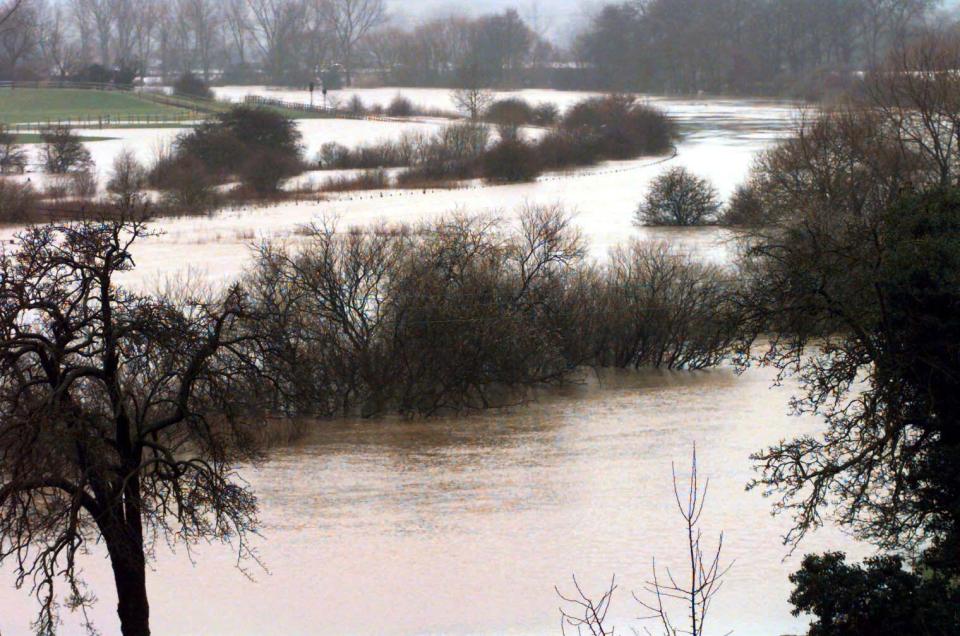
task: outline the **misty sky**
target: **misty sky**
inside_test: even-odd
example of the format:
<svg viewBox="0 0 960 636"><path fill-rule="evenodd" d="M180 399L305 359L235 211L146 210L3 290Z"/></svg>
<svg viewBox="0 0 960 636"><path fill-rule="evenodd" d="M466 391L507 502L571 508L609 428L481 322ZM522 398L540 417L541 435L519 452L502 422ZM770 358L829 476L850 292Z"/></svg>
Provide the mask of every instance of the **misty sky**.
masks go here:
<svg viewBox="0 0 960 636"><path fill-rule="evenodd" d="M452 13L472 15L478 15L498 11L509 8L516 8L526 21L531 22L534 15L538 14L544 30L552 37L563 39L569 36L576 21L592 8L603 4L598 0L387 0L391 15L399 25L405 25L432 13L448 14Z"/></svg>

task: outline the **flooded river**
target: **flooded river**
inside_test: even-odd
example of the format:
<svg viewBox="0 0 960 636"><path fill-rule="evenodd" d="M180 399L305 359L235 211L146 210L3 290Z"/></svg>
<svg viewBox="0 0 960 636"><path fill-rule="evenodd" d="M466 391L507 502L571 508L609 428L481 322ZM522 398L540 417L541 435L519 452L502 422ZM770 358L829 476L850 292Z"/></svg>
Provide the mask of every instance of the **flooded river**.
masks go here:
<svg viewBox="0 0 960 636"><path fill-rule="evenodd" d="M789 615L787 575L800 564L780 542L786 520L770 518L768 500L743 488L751 475L748 455L763 445L817 426L812 419L786 417L790 386L773 390L768 372L752 371L743 376L724 370L694 374L612 374L541 397L537 403L504 413L420 422L389 420L321 424L303 442L276 451L261 469L244 471L261 497L263 536L255 542L267 571L252 567L250 581L236 570L230 548L201 545L190 559L159 546L157 563L148 580L155 634L256 635L260 634L403 635L560 634L556 585L569 588L570 574L598 593L615 572L620 587L612 612L620 629L643 624L632 619L643 612L629 594L648 580L651 559L683 567L682 525L671 493L671 461L685 470L693 444L698 443L701 473L711 478L705 525L709 535L725 531L725 559L735 563L713 609L711 634L770 636L801 633L803 624ZM103 556L97 552L85 561L88 577L100 598L93 615L106 634L117 633L111 581ZM6 636L25 634L34 605L7 585L0 589L0 631ZM846 548L857 556L863 551L835 530L814 534L801 551Z"/></svg>
<svg viewBox="0 0 960 636"><path fill-rule="evenodd" d="M790 617L788 575L800 565L780 541L788 522L770 517L770 502L743 488L752 475L748 455L767 444L817 426L816 420L787 417L791 385L773 390L770 373L758 369L739 377L728 369L696 374L613 374L546 395L530 406L472 417L410 422L390 419L318 424L302 442L276 450L262 467L243 470L261 498L262 537L255 542L266 570L250 566L251 580L238 573L229 547L199 545L192 555L158 546L154 571L148 574L154 632L159 635L370 635L449 634L455 636L510 634L527 636L560 633L556 585L568 590L571 573L598 595L614 573L620 586L614 604L618 633L629 633L642 611L630 595L649 579L651 558L682 567L682 526L671 493L671 462L686 468L693 443L698 444L702 474L712 477L705 521L710 535L726 531L725 560L736 562L714 607L708 633L768 636L802 633L803 621ZM547 175L536 183L461 191L411 192L226 211L211 217L158 221L165 235L137 246L135 283L142 284L188 270L212 280L234 278L249 259L249 244L260 238L295 239L297 225L330 213L352 224L377 220L412 221L457 209L468 212L501 211L507 219L524 202L562 202L574 211L597 256L631 236L666 239L716 261L728 258L723 233L714 229L662 232L633 228L630 218L647 185L665 166L650 158L606 165L575 175ZM670 164L684 165L713 180L724 195L743 179L755 154L788 131L795 105L731 100L697 101L659 100L659 104L678 119L686 134ZM118 633L112 580L102 551L95 547L82 564L98 600L92 615L104 634ZM36 607L25 591L14 591L10 571L0 571L0 635L27 635ZM826 528L803 545L800 552L843 548L860 557L864 550L836 531ZM336 122L325 122L308 131L310 145L336 139ZM63 634L78 634L78 620L66 613ZM440 93L414 94L421 103ZM389 99L393 90L364 96Z"/></svg>

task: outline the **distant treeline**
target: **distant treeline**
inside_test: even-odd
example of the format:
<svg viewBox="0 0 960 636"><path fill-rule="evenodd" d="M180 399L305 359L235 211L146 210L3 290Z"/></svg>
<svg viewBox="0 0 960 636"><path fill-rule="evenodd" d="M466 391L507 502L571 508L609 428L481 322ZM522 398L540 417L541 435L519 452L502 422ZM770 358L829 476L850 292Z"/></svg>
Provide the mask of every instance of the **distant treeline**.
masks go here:
<svg viewBox="0 0 960 636"><path fill-rule="evenodd" d="M604 5L577 39L573 52L583 71L569 76L569 83L586 88L626 89L665 93L723 92L812 96L848 85L856 71L874 67L891 47L921 29L939 2L924 0L650 0L646 2L626 2Z"/></svg>
<svg viewBox="0 0 960 636"><path fill-rule="evenodd" d="M631 90L667 93L726 92L765 94L816 94L846 84L855 72L872 66L894 44L927 25L940 2L933 0L639 0L601 5L582 25L569 46L550 41L541 19L512 10L475 17L453 16L430 19L407 29L393 24L382 0L195 0L170 4L159 0L63 0L51 3L23 0L0 40L0 79L68 78L129 83L155 74L170 80L191 71L209 82L301 85L323 81L332 89L349 83L457 87L505 87L538 86L570 89Z"/></svg>

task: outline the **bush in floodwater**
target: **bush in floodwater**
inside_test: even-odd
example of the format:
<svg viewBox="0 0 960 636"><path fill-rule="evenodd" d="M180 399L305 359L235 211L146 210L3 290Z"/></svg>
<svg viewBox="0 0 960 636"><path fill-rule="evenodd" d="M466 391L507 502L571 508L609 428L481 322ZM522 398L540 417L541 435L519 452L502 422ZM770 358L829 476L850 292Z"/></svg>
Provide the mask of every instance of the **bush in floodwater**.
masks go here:
<svg viewBox="0 0 960 636"><path fill-rule="evenodd" d="M30 183L17 181L10 179L0 179L0 222L9 223L22 223L34 219L37 211L36 207L39 199L38 193L34 189Z"/></svg>
<svg viewBox="0 0 960 636"><path fill-rule="evenodd" d="M494 102L489 106L484 114L484 119L489 122L498 125L518 127L532 123L535 111L533 107L526 101L520 98L506 98Z"/></svg>
<svg viewBox="0 0 960 636"><path fill-rule="evenodd" d="M525 182L535 180L541 173L541 165L538 157L533 147L518 138L504 138L484 154L481 159L481 172L484 179L489 182Z"/></svg>
<svg viewBox="0 0 960 636"><path fill-rule="evenodd" d="M552 103L544 103L537 105L534 109L531 123L538 126L542 126L546 127L555 125L559 119L560 115L558 107Z"/></svg>
<svg viewBox="0 0 960 636"><path fill-rule="evenodd" d="M27 163L27 154L22 145L17 142L17 137L5 126L0 123L0 174L20 173L24 173Z"/></svg>
<svg viewBox="0 0 960 636"><path fill-rule="evenodd" d="M349 162L351 158L351 150L345 145L335 142L327 142L322 145L317 156L317 163L321 169L333 169L344 168Z"/></svg>
<svg viewBox="0 0 960 636"><path fill-rule="evenodd" d="M168 160L160 159L150 172L149 181L163 191L162 203L174 214L192 213L202 213L208 211L216 202L216 194L213 181L207 174L201 161L194 157L184 156Z"/></svg>
<svg viewBox="0 0 960 636"><path fill-rule="evenodd" d="M324 192L342 192L362 190L370 190L385 189L389 187L390 183L389 177L383 169L376 169L374 170L367 170L355 175L344 175L326 180L321 187L320 190Z"/></svg>
<svg viewBox="0 0 960 636"><path fill-rule="evenodd" d="M232 177L238 178L255 193L268 194L276 191L284 178L295 175L302 170L302 157L301 136L293 120L274 110L241 105L219 115L216 120L202 124L190 132L179 136L174 145L173 151L151 169L151 182L161 188L172 177L176 183L183 184L185 180L197 185L201 182L223 182ZM187 171L198 169L200 173L195 179L188 178ZM184 164L176 169L172 164Z"/></svg>
<svg viewBox="0 0 960 636"><path fill-rule="evenodd" d="M550 131L536 143L536 153L544 168L549 169L559 169L596 164L599 160L598 150L594 145L586 144L573 132L561 129L555 129Z"/></svg>
<svg viewBox="0 0 960 636"><path fill-rule="evenodd" d="M204 99L213 99L214 95L209 85L201 78L191 72L187 72L179 76L173 86L175 96L176 95Z"/></svg>
<svg viewBox="0 0 960 636"><path fill-rule="evenodd" d="M414 113L414 106L410 99L398 93L391 101L386 110L387 115L394 117L411 117Z"/></svg>
<svg viewBox="0 0 960 636"><path fill-rule="evenodd" d="M294 248L265 244L244 283L252 301L251 314L267 317L252 324L263 344L264 368L281 380L277 386L293 412L326 415L345 413L377 414L389 411L424 414L488 407L529 388L561 380L583 364L637 368L701 369L716 364L726 355L737 324L727 309L728 283L719 270L680 257L661 245L635 244L615 254L610 266L601 268L587 264L585 246L570 217L557 207L532 206L521 212L519 228L505 231L499 219L455 216L415 226L385 226L344 232L330 226L316 226L304 231L305 242Z"/></svg>
<svg viewBox="0 0 960 636"><path fill-rule="evenodd" d="M54 174L63 174L74 171L81 171L88 170L93 164L89 151L85 147L80 139L68 126L56 125L41 130L41 138L43 142L42 151L43 162L47 172Z"/></svg>
<svg viewBox="0 0 960 636"><path fill-rule="evenodd" d="M346 109L347 113L357 116L362 116L367 113L367 109L361 98L357 94L353 94L347 104Z"/></svg>
<svg viewBox="0 0 960 636"><path fill-rule="evenodd" d="M526 212L520 232L505 233L495 219L456 216L417 226L384 227L343 232L327 226L312 227L298 251L280 245L264 247L245 283L252 300L268 319L251 326L260 332L268 356L263 364L282 379L282 393L294 397L296 411L330 415L347 411L371 415L391 410L417 415L493 406L509 393L528 387L560 380L573 364L561 354L561 339L551 321L566 313L558 303L563 297L557 284L584 257L578 234L557 208Z"/></svg>
<svg viewBox="0 0 960 636"><path fill-rule="evenodd" d="M627 159L646 154L661 154L670 149L676 133L673 123L661 110L639 103L630 95L610 95L603 97L589 98L574 105L563 118L560 124L562 128L577 135L583 144L591 146L593 151L602 159Z"/></svg>
<svg viewBox="0 0 960 636"><path fill-rule="evenodd" d="M654 179L644 200L636 211L635 220L636 225L657 226L696 226L716 223L720 205L718 193L710 182L693 174L685 168L675 166Z"/></svg>
<svg viewBox="0 0 960 636"><path fill-rule="evenodd" d="M717 365L730 350L738 334L738 322L734 308L730 302L732 283L719 268L693 261L690 257L677 252L665 243L636 241L612 251L609 262L599 273L592 297L593 347L597 366L623 368L702 369Z"/></svg>
<svg viewBox="0 0 960 636"><path fill-rule="evenodd" d="M764 205L758 189L753 184L746 184L737 187L724 209L719 221L721 225L733 227L756 227L763 224L764 217Z"/></svg>
<svg viewBox="0 0 960 636"><path fill-rule="evenodd" d="M131 150L125 149L118 154L113 163L112 170L106 186L107 192L111 194L115 203L123 209L131 209L143 199L142 193L147 183L147 176L146 169L137 159Z"/></svg>

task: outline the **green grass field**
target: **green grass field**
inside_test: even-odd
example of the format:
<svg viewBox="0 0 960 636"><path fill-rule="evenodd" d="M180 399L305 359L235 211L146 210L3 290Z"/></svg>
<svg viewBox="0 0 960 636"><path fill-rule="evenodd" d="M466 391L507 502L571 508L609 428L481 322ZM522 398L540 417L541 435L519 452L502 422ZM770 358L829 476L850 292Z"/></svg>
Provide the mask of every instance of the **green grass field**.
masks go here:
<svg viewBox="0 0 960 636"><path fill-rule="evenodd" d="M168 123L196 117L198 112L223 111L231 106L225 102L196 101L189 98L169 96L165 97L166 101L175 103L158 103L131 93L67 88L0 88L0 123L14 124L54 122L61 120L89 120L108 119L117 123L93 121L105 128L116 127L146 127L153 128L174 126L179 127L183 123ZM320 114L277 108L285 115L293 119L308 119L326 117Z"/></svg>
<svg viewBox="0 0 960 636"><path fill-rule="evenodd" d="M11 123L39 122L83 119L103 117L131 119L153 117L182 117L190 111L171 106L155 103L128 93L94 90L47 88L1 88L0 93L0 122Z"/></svg>

